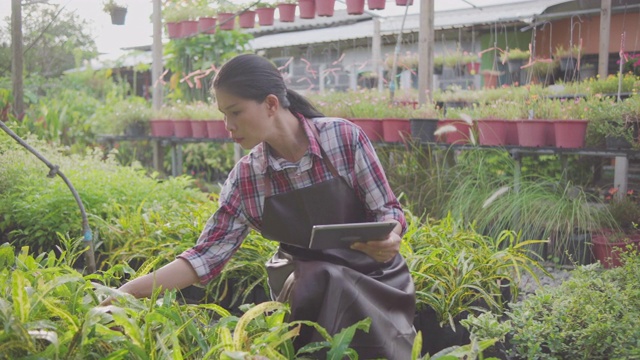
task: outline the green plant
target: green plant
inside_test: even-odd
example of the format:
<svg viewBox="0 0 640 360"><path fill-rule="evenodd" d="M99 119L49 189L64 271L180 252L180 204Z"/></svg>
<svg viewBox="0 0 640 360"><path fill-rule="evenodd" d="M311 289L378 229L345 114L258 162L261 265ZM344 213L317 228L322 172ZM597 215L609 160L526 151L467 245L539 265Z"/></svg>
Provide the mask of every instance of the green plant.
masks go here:
<svg viewBox="0 0 640 360"><path fill-rule="evenodd" d="M92 121L95 133L104 134L124 134L132 127L140 127L144 134L148 133L149 126L148 123L151 117L152 111L150 105L144 98L138 97L130 97L113 104L100 108L93 117Z"/></svg>
<svg viewBox="0 0 640 360"><path fill-rule="evenodd" d="M115 9L120 8L127 8L126 4L123 4L114 0L107 0L103 2L103 11L107 13L109 13Z"/></svg>
<svg viewBox="0 0 640 360"><path fill-rule="evenodd" d="M640 337L640 328L637 321L640 317L640 276L640 259L637 254L627 255L628 260L623 267L602 271L601 266L596 264L577 268L569 279L556 288L544 288L520 302L513 304L512 308L507 314L510 320L509 345L511 355L519 358L556 359L560 358L619 359L636 357L638 353L638 345L637 341Z"/></svg>
<svg viewBox="0 0 640 360"><path fill-rule="evenodd" d="M504 63L508 61L509 60L526 60L530 59L530 52L527 50L523 50L516 48L512 48L514 49L507 49L505 52L501 53L501 61Z"/></svg>
<svg viewBox="0 0 640 360"><path fill-rule="evenodd" d="M537 279L534 268L541 269L537 262L530 257L525 247L537 241L522 241L515 233L506 231L500 233L496 238L480 235L472 227L468 229L449 215L438 221L428 221L423 224L416 224L417 219L412 219L411 229L404 237L408 245L400 250L406 258L415 283L418 308L430 307L435 310L437 318L441 325L449 324L454 328L454 321L464 318L468 313L491 311L500 313L504 311L505 300L502 296L504 287L508 287L515 299L517 296L517 284L522 272L527 272Z"/></svg>
<svg viewBox="0 0 640 360"><path fill-rule="evenodd" d="M627 196L619 199L614 199L607 204L607 209L620 229L628 233L637 228L638 224L640 224L640 207L635 200Z"/></svg>
<svg viewBox="0 0 640 360"><path fill-rule="evenodd" d="M256 8L275 8L277 5L277 3L268 1L259 1L253 6Z"/></svg>
<svg viewBox="0 0 640 360"><path fill-rule="evenodd" d="M554 52L554 57L558 58L571 57L575 58L579 58L582 50L580 46L576 45L574 45L569 48L565 48L564 45L557 45Z"/></svg>

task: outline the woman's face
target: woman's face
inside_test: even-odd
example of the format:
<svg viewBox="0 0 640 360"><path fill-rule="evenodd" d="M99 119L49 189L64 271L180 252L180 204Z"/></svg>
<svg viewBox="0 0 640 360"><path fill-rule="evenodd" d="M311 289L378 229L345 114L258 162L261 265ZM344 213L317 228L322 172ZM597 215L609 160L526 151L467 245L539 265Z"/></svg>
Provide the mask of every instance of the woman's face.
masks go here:
<svg viewBox="0 0 640 360"><path fill-rule="evenodd" d="M227 130L234 141L239 144L245 149L250 149L265 140L273 128L273 111L271 111L266 101L261 103L248 99L235 96L222 90L215 90L215 93L219 109L225 116L225 125Z"/></svg>

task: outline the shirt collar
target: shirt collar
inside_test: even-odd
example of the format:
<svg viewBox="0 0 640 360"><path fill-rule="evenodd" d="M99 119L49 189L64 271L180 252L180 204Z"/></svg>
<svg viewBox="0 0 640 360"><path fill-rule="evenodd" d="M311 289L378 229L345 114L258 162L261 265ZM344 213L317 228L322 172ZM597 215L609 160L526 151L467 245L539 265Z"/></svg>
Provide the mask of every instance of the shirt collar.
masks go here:
<svg viewBox="0 0 640 360"><path fill-rule="evenodd" d="M298 120L303 126L306 135L309 140L309 146L306 153L300 161L301 164L305 163L304 158L309 154L317 157L322 158L319 141L314 134L311 126L316 126L312 119L307 120L303 115L298 113L299 114L294 114ZM263 174L270 168L274 171L281 168L277 159L271 155L268 144L264 143L261 144L262 148L263 164L266 164L266 166L263 165L261 171ZM309 166L312 164L309 161Z"/></svg>

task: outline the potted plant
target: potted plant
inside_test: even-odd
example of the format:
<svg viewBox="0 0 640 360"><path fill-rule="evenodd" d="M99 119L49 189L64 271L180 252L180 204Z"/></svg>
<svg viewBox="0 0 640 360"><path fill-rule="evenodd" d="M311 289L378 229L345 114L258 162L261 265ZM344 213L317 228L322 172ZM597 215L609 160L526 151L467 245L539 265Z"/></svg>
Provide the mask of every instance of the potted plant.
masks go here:
<svg viewBox="0 0 640 360"><path fill-rule="evenodd" d="M233 30L235 26L236 13L242 10L240 6L229 1L225 1L218 4L217 8L218 14L218 25L221 30Z"/></svg>
<svg viewBox="0 0 640 360"><path fill-rule="evenodd" d="M147 101L140 97L131 97L120 101L110 106L106 106L101 110L96 112L96 117L97 121L94 121L98 127L97 131L112 134L136 137L147 136L149 132L149 123L151 116L151 110Z"/></svg>
<svg viewBox="0 0 640 360"><path fill-rule="evenodd" d="M411 137L421 142L433 143L436 142L435 133L438 126L439 119L441 116L440 112L435 108L435 104L424 104L412 110L409 116L410 127L411 133Z"/></svg>
<svg viewBox="0 0 640 360"><path fill-rule="evenodd" d="M593 236L593 248L595 258L602 263L605 268L619 267L622 263L622 254L633 250L640 251L640 233L637 228L640 221L640 207L635 199L629 196L618 198L613 197L607 206L607 209L615 221L616 228L603 229Z"/></svg>
<svg viewBox="0 0 640 360"><path fill-rule="evenodd" d="M103 4L103 11L110 14L112 24L117 25L124 25L127 11L127 6L113 0L106 0Z"/></svg>
<svg viewBox="0 0 640 360"><path fill-rule="evenodd" d="M582 81L584 81L588 79L595 78L596 74L596 68L594 64L592 63L585 63L580 65L579 73L581 82Z"/></svg>
<svg viewBox="0 0 640 360"><path fill-rule="evenodd" d="M255 5L256 9L255 11L258 17L258 24L261 26L270 26L274 24L274 19L276 4L272 2L260 1Z"/></svg>
<svg viewBox="0 0 640 360"><path fill-rule="evenodd" d="M530 57L530 52L527 50L521 50L517 48L512 48L514 49L509 49L501 54L501 59L502 63L508 65L509 72L513 73L519 71L524 64L529 61Z"/></svg>
<svg viewBox="0 0 640 360"><path fill-rule="evenodd" d="M367 5L369 10L383 10L385 9L386 1L384 0L367 0Z"/></svg>
<svg viewBox="0 0 640 360"><path fill-rule="evenodd" d="M316 14L316 4L315 0L298 0L299 11L299 15L301 19L314 19Z"/></svg>
<svg viewBox="0 0 640 360"><path fill-rule="evenodd" d="M317 1L316 4L316 12L318 16L329 17L333 16L334 12L335 0L325 0L323 1Z"/></svg>
<svg viewBox="0 0 640 360"><path fill-rule="evenodd" d="M558 59L560 68L563 71L570 70L568 71L573 71L577 63L577 59L579 59L581 54L581 49L578 45L574 45L566 49L563 45L558 45L555 49L554 54L554 58Z"/></svg>
<svg viewBox="0 0 640 360"><path fill-rule="evenodd" d="M297 0L282 0L277 3L277 7L279 14L279 22L293 22L295 18L295 12L297 4Z"/></svg>
<svg viewBox="0 0 640 360"><path fill-rule="evenodd" d="M493 89L497 87L498 81L499 76L502 74L501 72L496 70L484 69L485 70L481 70L481 74L483 77L483 88L488 89Z"/></svg>
<svg viewBox="0 0 640 360"><path fill-rule="evenodd" d="M206 34L214 34L216 30L217 18L216 19L217 13L215 9L207 5L203 5L199 10L200 16L198 20L198 32Z"/></svg>
<svg viewBox="0 0 640 360"><path fill-rule="evenodd" d="M364 8L365 0L346 0L346 4L347 12L350 15L360 15L364 13Z"/></svg>
<svg viewBox="0 0 640 360"><path fill-rule="evenodd" d="M475 75L479 74L480 70L480 58L477 54L468 52L464 51L466 52L463 52L463 60L466 65L467 74L471 75Z"/></svg>

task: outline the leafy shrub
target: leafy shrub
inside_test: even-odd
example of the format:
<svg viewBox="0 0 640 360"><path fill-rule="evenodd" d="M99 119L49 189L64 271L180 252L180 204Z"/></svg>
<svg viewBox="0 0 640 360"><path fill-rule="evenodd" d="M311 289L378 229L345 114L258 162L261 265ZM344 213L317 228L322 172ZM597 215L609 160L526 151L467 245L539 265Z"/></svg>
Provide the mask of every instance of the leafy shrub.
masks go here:
<svg viewBox="0 0 640 360"><path fill-rule="evenodd" d="M603 271L599 264L587 265L574 270L570 279L555 288L544 287L522 301L512 304L512 310L507 311L508 321L502 322L502 326L508 328L507 347L511 356L516 359L566 359L570 358L591 359L626 359L637 358L640 354L640 258L637 253L629 256L623 267ZM480 339L495 335L484 330L477 325L483 322L475 319L470 329L477 334Z"/></svg>

